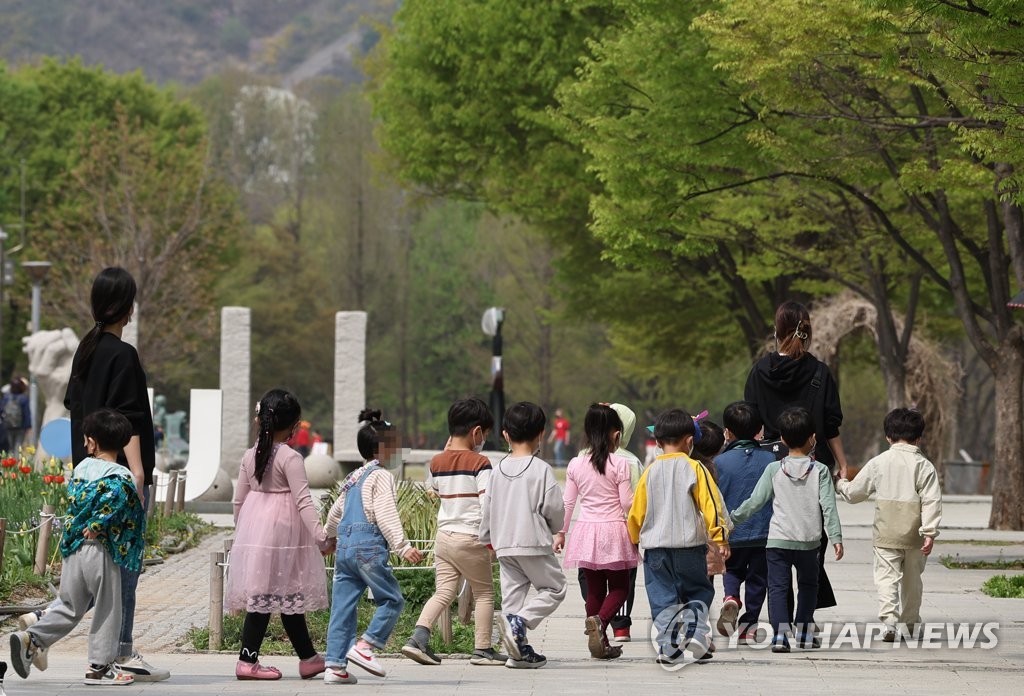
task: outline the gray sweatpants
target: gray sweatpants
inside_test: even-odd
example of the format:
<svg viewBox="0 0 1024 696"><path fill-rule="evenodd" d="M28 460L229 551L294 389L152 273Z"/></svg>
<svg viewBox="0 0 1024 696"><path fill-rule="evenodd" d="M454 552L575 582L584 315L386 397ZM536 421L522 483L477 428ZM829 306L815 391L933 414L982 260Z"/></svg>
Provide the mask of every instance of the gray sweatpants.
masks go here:
<svg viewBox="0 0 1024 696"><path fill-rule="evenodd" d="M78 625L91 606L95 607L88 640L88 660L95 665L107 665L116 659L121 625L121 608L120 595L121 587L120 570L104 547L100 542L87 540L77 551L64 559L59 594L60 604L49 609L28 631L37 644L48 647L64 637Z"/></svg>
<svg viewBox="0 0 1024 696"><path fill-rule="evenodd" d="M530 630L535 629L542 620L554 612L566 597L566 582L564 574L554 554L539 555L505 556L499 557L500 581L502 596L502 613L519 615ZM527 597L531 586L537 590L535 595Z"/></svg>

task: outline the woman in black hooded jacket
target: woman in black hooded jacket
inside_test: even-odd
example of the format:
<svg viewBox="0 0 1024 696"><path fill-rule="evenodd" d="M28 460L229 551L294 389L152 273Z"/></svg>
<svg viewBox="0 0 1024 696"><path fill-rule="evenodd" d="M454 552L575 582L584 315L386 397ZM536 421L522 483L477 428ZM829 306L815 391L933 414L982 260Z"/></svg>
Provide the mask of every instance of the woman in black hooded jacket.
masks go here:
<svg viewBox="0 0 1024 696"><path fill-rule="evenodd" d="M841 477L846 477L847 463L839 431L843 418L837 385L828 367L807 351L812 332L808 310L800 303L789 301L778 306L775 317L775 334L777 349L759 359L749 373L745 388L744 400L756 404L764 425L763 441L770 444L780 460L788 451L780 440L776 423L780 414L789 407L800 406L808 409L815 423L816 443L813 457ZM830 542L823 529L819 559L820 566L817 609L836 606L835 596L824 568L824 558Z"/></svg>

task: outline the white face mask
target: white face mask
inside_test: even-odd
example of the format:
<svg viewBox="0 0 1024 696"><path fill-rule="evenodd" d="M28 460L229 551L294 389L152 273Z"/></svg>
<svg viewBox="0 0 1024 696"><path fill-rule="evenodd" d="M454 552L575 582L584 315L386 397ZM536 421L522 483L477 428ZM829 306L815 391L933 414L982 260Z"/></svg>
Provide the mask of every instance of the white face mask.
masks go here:
<svg viewBox="0 0 1024 696"><path fill-rule="evenodd" d="M474 444L473 449L476 453L480 453L483 451L486 440L483 436L482 430L481 433L481 440L478 444Z"/></svg>

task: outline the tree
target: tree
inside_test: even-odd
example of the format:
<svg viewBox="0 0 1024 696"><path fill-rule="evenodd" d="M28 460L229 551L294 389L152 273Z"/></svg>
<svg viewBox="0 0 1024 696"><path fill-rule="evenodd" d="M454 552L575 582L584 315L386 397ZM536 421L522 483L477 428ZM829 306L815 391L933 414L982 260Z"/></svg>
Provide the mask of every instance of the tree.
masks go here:
<svg viewBox="0 0 1024 696"><path fill-rule="evenodd" d="M793 148L795 131L812 134L811 146L832 148L834 165L856 174L848 192L876 211L885 231L927 277L948 292L966 334L996 378L996 469L991 527L1024 529L1024 329L1008 309L1010 272L1020 282L1024 277L1021 231L1021 195L1017 171L1022 159L1020 110L1023 99L1017 78L1022 66L1022 26L1009 5L855 1L822 13L820 5L793 0L773 4L769 10L759 3L734 0L703 20L720 65L787 133L776 132L772 148ZM878 202L879 194L895 191L914 220L895 225Z"/></svg>

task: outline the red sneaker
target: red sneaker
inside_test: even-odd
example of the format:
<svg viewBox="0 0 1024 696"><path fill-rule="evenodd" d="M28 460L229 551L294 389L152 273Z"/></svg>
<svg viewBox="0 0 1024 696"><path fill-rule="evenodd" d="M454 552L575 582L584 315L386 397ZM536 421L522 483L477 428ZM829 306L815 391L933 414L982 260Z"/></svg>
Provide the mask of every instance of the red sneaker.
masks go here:
<svg viewBox="0 0 1024 696"><path fill-rule="evenodd" d="M630 627L613 628L613 640L622 643L631 642Z"/></svg>
<svg viewBox="0 0 1024 696"><path fill-rule="evenodd" d="M727 596L724 601L717 623L717 629L720 635L725 636L730 636L736 629L736 624L741 604L740 600L736 597L732 596Z"/></svg>

